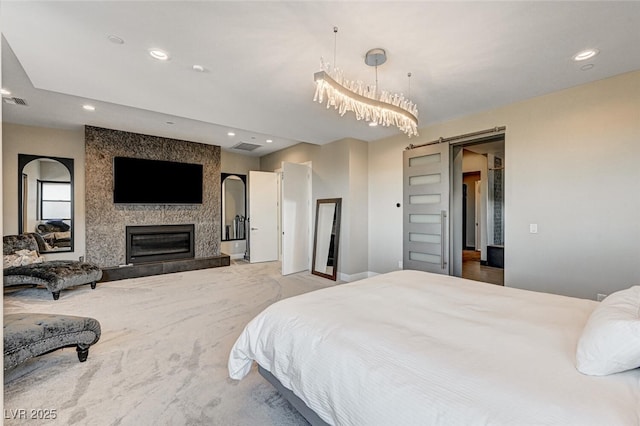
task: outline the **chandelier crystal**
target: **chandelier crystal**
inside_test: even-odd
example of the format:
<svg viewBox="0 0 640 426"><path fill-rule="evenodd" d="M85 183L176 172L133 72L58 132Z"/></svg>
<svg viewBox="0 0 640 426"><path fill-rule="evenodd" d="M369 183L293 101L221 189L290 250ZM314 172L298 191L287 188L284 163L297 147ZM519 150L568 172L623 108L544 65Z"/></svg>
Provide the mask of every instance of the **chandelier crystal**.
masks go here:
<svg viewBox="0 0 640 426"><path fill-rule="evenodd" d="M349 111L354 112L357 120L362 120L384 126L394 125L410 137L418 136L417 127L418 110L416 105L402 94L396 94L385 91L378 91L377 80L375 85L368 85L360 81L345 80L343 71L337 68L331 69L321 58L321 71L314 73L314 79L317 85L313 101L324 104L326 97L326 108L334 107L342 117Z"/></svg>

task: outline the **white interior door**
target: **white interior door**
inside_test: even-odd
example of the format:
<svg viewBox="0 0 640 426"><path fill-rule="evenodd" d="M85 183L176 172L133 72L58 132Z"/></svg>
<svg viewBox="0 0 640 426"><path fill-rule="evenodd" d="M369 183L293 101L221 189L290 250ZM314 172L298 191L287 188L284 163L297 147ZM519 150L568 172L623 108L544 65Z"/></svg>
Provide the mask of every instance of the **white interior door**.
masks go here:
<svg viewBox="0 0 640 426"><path fill-rule="evenodd" d="M311 169L307 165L284 162L283 166L282 183L282 274L286 275L310 269L310 260L311 198Z"/></svg>
<svg viewBox="0 0 640 426"><path fill-rule="evenodd" d="M271 261L277 261L278 255L278 173L269 172L249 171L249 258L251 263Z"/></svg>
<svg viewBox="0 0 640 426"><path fill-rule="evenodd" d="M437 143L413 149L404 151L403 156L404 193L403 226L403 268L408 269L421 270L449 275L449 235L448 231L449 193L449 143Z"/></svg>

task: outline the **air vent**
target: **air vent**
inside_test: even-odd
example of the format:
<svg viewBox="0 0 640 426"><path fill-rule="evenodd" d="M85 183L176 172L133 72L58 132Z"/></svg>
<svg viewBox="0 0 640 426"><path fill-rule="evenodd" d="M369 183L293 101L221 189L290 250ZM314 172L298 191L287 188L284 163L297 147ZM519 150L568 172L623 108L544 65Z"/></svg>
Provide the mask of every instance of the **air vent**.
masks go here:
<svg viewBox="0 0 640 426"><path fill-rule="evenodd" d="M13 105L17 105L28 106L27 102L24 99L15 97L4 97L2 98L5 103Z"/></svg>
<svg viewBox="0 0 640 426"><path fill-rule="evenodd" d="M231 147L234 149L246 151L252 151L261 146L259 145L243 142L241 142Z"/></svg>

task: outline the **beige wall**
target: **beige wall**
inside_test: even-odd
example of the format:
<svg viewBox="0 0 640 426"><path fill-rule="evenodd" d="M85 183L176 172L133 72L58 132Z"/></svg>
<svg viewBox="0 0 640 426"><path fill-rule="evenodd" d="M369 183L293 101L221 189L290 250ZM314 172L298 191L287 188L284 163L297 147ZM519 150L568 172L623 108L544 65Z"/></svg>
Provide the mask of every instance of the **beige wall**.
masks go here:
<svg viewBox="0 0 640 426"><path fill-rule="evenodd" d="M409 143L418 144L445 137L506 125L505 160L505 284L509 286L594 299L597 293L608 293L640 283L640 259L637 249L640 233L638 220L640 209L640 169L637 165L640 152L640 72L634 72L540 97L501 108L420 129L420 137L409 140L402 135L369 143L369 270L381 273L396 269L398 260L402 258L402 210L393 206L402 199L402 151ZM529 223L538 223L538 234L529 234Z"/></svg>
<svg viewBox="0 0 640 426"><path fill-rule="evenodd" d="M640 261L636 248L640 230L637 220L640 209L640 192L637 187L640 176L637 160L640 154L640 72L634 72L420 129L420 137L409 139L402 135L368 143L346 140L322 146L301 144L258 159L222 151L222 170L240 173L259 164L259 170L275 170L284 161L313 163L313 198L343 197L343 225L340 252L341 272L353 276L369 271L381 273L397 269L402 256L402 209L395 205L402 202L402 151L408 145L503 125L507 126L505 146L505 284L510 286L589 298L640 283ZM75 258L84 254L84 134L82 130L46 129L3 123L3 234L17 233L17 153L41 154L75 158L75 252L66 255ZM537 223L540 231L533 235L528 232L530 223ZM363 176L367 176L367 191L361 191ZM368 256L366 263L353 256ZM367 165L360 163L366 154Z"/></svg>
<svg viewBox="0 0 640 426"><path fill-rule="evenodd" d="M260 170L260 158L240 154L225 150L221 150L221 173L228 173L241 174L248 175L249 170ZM221 241L221 252L229 255L233 258L243 258L246 250L246 239L242 241ZM246 188L246 197L248 201L248 188Z"/></svg>
<svg viewBox="0 0 640 426"><path fill-rule="evenodd" d="M18 154L30 154L74 158L74 251L63 253L49 253L45 256L49 259L72 259L76 260L81 256L85 256L85 166L84 129L68 130L33 127L14 124L3 122L2 127L3 135L2 158L3 193L3 235L14 234L18 233L18 172L17 168Z"/></svg>
<svg viewBox="0 0 640 426"><path fill-rule="evenodd" d="M342 212L339 251L338 271L340 278L347 281L361 278L366 275L368 262L367 255L368 238L367 231L367 204L368 200L367 179L368 173L367 146L365 142L353 139L345 139L321 146L302 143L265 156L261 158L261 171L272 171L280 168L283 161L297 163L312 162L312 196L314 205L313 216L313 223L315 223L315 200L325 198L342 198Z"/></svg>
<svg viewBox="0 0 640 426"><path fill-rule="evenodd" d="M474 171L480 172L480 194L488 194L488 169L487 156L467 151L463 151L462 172L464 173ZM476 242L476 250L480 250L480 257L481 261L487 261L487 255L488 231L489 226L487 219L487 206L488 200L486 196L480 196L480 213L478 218L476 218L476 222L480 224L480 240ZM475 186L470 190L475 192Z"/></svg>

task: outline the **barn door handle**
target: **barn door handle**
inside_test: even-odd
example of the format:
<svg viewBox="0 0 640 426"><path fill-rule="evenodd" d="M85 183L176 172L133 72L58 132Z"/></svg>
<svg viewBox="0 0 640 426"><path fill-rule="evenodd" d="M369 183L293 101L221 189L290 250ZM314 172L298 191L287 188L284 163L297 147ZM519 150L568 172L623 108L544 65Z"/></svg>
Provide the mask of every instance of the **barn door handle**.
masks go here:
<svg viewBox="0 0 640 426"><path fill-rule="evenodd" d="M445 261L445 244L446 238L445 240L446 228L446 220L447 214L445 210L442 210L441 213L441 269L445 269L446 262Z"/></svg>

